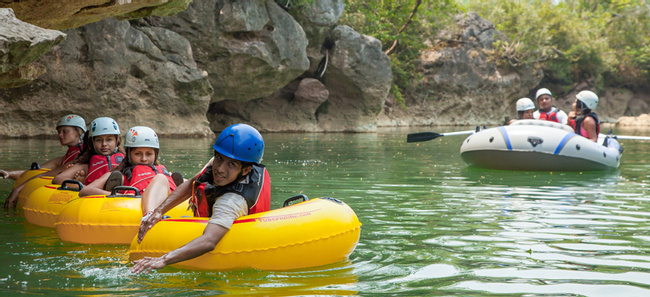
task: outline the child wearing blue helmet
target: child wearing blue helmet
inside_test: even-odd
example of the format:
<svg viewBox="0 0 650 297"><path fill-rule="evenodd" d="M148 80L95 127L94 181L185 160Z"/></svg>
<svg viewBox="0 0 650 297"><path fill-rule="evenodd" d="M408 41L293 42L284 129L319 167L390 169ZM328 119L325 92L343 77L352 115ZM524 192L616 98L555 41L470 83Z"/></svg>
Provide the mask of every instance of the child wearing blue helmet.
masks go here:
<svg viewBox="0 0 650 297"><path fill-rule="evenodd" d="M153 200L157 197L149 197L152 201L146 207L143 195L143 210L152 209L143 217L138 236L139 242L143 239L147 231L162 219L162 215L186 199L191 199L196 216L205 216L210 218L203 235L193 240L184 246L159 257L146 257L135 262L131 270L134 273L149 272L153 269L160 269L168 265L197 257L214 249L217 244L228 231L238 217L270 210L270 179L264 166L260 163L264 153L264 142L260 133L254 128L245 124L235 124L222 131L213 146L214 156L199 173L179 186L169 196L163 196L160 202Z"/></svg>

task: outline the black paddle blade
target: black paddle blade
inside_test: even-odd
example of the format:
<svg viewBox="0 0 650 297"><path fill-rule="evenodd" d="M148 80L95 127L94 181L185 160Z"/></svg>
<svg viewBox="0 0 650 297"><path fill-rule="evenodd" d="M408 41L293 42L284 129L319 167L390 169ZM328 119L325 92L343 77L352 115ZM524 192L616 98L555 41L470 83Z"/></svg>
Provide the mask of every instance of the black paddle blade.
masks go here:
<svg viewBox="0 0 650 297"><path fill-rule="evenodd" d="M407 143L416 142L420 142L432 140L439 137L444 136L444 135L439 133L433 132L422 132L420 133L416 133L408 134L407 137Z"/></svg>

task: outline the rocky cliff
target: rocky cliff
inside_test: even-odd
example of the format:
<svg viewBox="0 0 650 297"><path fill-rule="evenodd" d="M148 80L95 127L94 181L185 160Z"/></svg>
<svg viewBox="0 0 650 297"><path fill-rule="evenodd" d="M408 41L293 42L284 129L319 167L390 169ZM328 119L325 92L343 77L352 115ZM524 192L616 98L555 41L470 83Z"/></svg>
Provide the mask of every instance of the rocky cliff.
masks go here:
<svg viewBox="0 0 650 297"><path fill-rule="evenodd" d="M248 122L265 131L374 131L377 117L387 96L391 81L390 62L376 39L356 33L352 28L335 25L343 10L343 1L318 0L304 6L287 9L271 1L240 0L235 1L197 0L177 15L161 17L174 9L153 8L140 1L114 1L82 7L63 5L55 17L45 17L36 6L13 1L9 6L20 11L17 15L28 21L50 28L66 28L87 22L92 22L77 28L64 30L58 39L53 39L48 48L42 48L38 53L49 51L39 59L40 74L22 78L21 83L33 81L23 86L0 90L0 105L6 128L0 134L6 136L31 136L51 133L53 122L66 113L79 113L89 121L98 116L113 116L122 126L149 125L161 134L208 135L236 122ZM109 18L100 19L105 13L114 15L121 19L148 16L125 21ZM25 65L13 63L16 69ZM0 24L0 36L5 29Z"/></svg>
<svg viewBox="0 0 650 297"><path fill-rule="evenodd" d="M344 10L343 0L315 0L304 6L286 7L271 1L239 0L151 1L125 0L70 2L4 1L0 6L14 9L0 9L0 39L8 41L0 44L0 107L3 120L0 136L23 136L52 135L54 122L63 114L78 113L89 121L98 116L113 116L123 127L147 124L163 135L208 135L236 122L250 123L263 131L337 131L370 132L382 126L444 125L495 125L514 115L514 101L523 96L532 97L543 76L538 69L512 66L493 53L493 41L505 38L493 25L473 13L457 16L456 25L440 31L438 35L421 37L429 46L415 63L422 78L413 90L406 90L406 105L398 104L388 95L392 80L390 62L378 40L336 23ZM604 120L613 121L621 116L647 113L649 98L627 90L608 90L602 94L598 112ZM593 87L585 82L557 100L557 107L568 110L576 92Z"/></svg>

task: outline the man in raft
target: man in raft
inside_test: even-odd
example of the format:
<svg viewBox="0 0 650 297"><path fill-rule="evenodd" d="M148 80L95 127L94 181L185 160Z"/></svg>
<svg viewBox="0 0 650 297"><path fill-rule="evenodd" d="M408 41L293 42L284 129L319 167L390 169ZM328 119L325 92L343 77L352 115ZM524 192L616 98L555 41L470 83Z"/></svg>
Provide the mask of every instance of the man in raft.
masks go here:
<svg viewBox="0 0 650 297"><path fill-rule="evenodd" d="M557 122L563 124L567 124L568 119L568 115L563 111L556 108L552 106L553 102L553 97L549 89L544 88L540 88L536 93L536 99L540 110L534 112L534 119L546 120L551 121Z"/></svg>
<svg viewBox="0 0 650 297"><path fill-rule="evenodd" d="M135 261L131 271L137 274L144 272L148 273L153 269L160 269L168 265L197 257L213 250L221 239L230 229L234 221L239 217L254 213L268 211L270 207L270 180L264 165L260 164L264 151L264 142L260 133L254 128L245 124L235 124L222 131L213 146L214 150L214 156L199 173L179 186L152 210L146 213L142 220L137 240L141 242L148 230L161 220L163 214L190 197L196 216L211 217L202 235L183 246L159 257L148 257ZM143 200L143 212L147 208ZM150 201L148 205L156 205Z"/></svg>

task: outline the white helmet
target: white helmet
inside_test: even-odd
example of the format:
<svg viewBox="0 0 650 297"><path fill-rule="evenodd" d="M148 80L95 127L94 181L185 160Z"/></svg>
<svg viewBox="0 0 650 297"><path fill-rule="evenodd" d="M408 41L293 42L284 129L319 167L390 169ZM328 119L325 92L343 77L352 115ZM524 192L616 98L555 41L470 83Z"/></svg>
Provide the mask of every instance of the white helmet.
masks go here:
<svg viewBox="0 0 650 297"><path fill-rule="evenodd" d="M588 109L593 110L597 107L599 99L597 95L594 92L590 91L581 91L576 95L576 99L577 99L585 104Z"/></svg>
<svg viewBox="0 0 650 297"><path fill-rule="evenodd" d="M535 109L535 106L532 100L528 98L524 97L517 100L516 105L517 112L518 111L524 111L532 109Z"/></svg>
<svg viewBox="0 0 650 297"><path fill-rule="evenodd" d="M536 97L535 95L536 101L542 95L548 95L552 97L553 97L552 93L546 88L540 88L536 93Z"/></svg>
<svg viewBox="0 0 650 297"><path fill-rule="evenodd" d="M80 116L72 114L64 116L60 119L56 127L57 128L63 126L70 126L77 127L81 128L85 133L86 131L86 124L84 119Z"/></svg>
<svg viewBox="0 0 650 297"><path fill-rule="evenodd" d="M92 137L103 135L117 135L121 134L118 126L114 119L107 117L101 117L95 119L91 122L90 127L89 136Z"/></svg>
<svg viewBox="0 0 650 297"><path fill-rule="evenodd" d="M141 126L137 126L129 129L127 133L124 147L149 147L159 149L159 142L158 137L154 130L148 127Z"/></svg>

